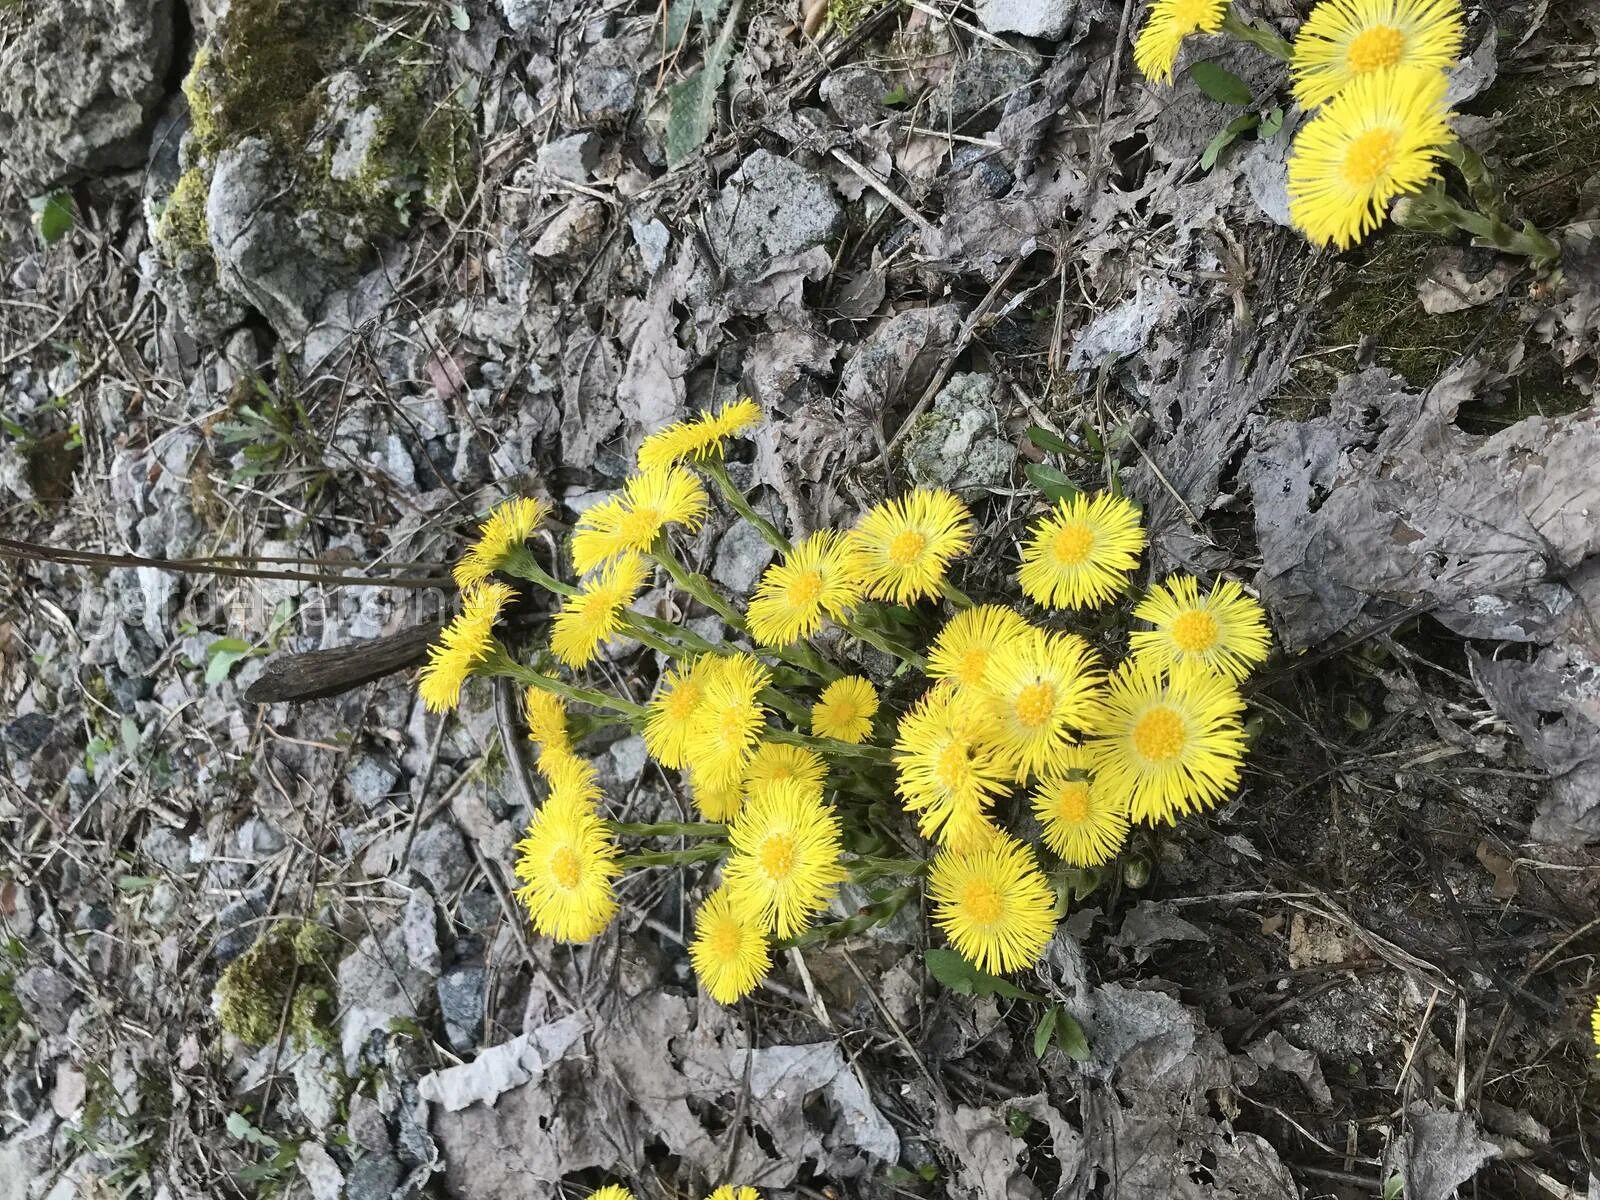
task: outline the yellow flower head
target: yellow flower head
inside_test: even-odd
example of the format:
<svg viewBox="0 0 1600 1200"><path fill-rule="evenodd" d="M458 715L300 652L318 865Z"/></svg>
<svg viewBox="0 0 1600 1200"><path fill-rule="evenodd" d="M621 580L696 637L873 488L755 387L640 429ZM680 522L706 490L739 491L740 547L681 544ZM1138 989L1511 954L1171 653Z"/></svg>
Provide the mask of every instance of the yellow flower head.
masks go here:
<svg viewBox="0 0 1600 1200"><path fill-rule="evenodd" d="M947 679L963 689L979 689L984 684L992 657L997 649L1030 628L1025 619L1012 610L996 605L979 605L956 614L943 628L930 648L928 674L934 679Z"/></svg>
<svg viewBox="0 0 1600 1200"><path fill-rule="evenodd" d="M1229 7L1229 0L1155 0L1134 47L1134 64L1146 78L1156 82L1171 83L1182 41L1196 33L1215 33L1220 29Z"/></svg>
<svg viewBox="0 0 1600 1200"><path fill-rule="evenodd" d="M790 780L798 782L821 797L828 771L827 765L820 755L803 747L763 741L756 748L746 768L745 787L747 793L753 797L775 782Z"/></svg>
<svg viewBox="0 0 1600 1200"><path fill-rule="evenodd" d="M743 782L746 766L766 724L767 713L758 696L770 683L771 672L750 654L740 653L717 660L706 681L704 694L691 723L687 754L694 782L707 789L719 792L738 788Z"/></svg>
<svg viewBox="0 0 1600 1200"><path fill-rule="evenodd" d="M1028 847L1015 839L999 833L971 851L943 850L933 859L928 890L935 906L934 922L941 927L958 953L981 969L993 973L1020 970L1036 964L1053 935L1055 895Z"/></svg>
<svg viewBox="0 0 1600 1200"><path fill-rule="evenodd" d="M522 546L544 522L551 512L548 504L529 498L513 498L498 505L480 527L479 536L454 567L453 574L457 587L464 591L488 579L504 562L510 552Z"/></svg>
<svg viewBox="0 0 1600 1200"><path fill-rule="evenodd" d="M703 655L685 667L666 670L661 676L655 696L650 702L643 735L648 753L663 766L678 768L685 766L696 715L704 695L705 688L719 661L717 655Z"/></svg>
<svg viewBox="0 0 1600 1200"><path fill-rule="evenodd" d="M1116 857L1130 830L1126 802L1096 784L1091 774L1089 757L1085 749L1074 747L1063 755L1056 769L1041 778L1031 796L1032 810L1042 826L1044 843L1067 864L1077 867L1097 867Z"/></svg>
<svg viewBox="0 0 1600 1200"><path fill-rule="evenodd" d="M1592 1038L1597 1050L1597 1058L1600 1058L1600 997L1596 997L1591 1015L1591 1026Z"/></svg>
<svg viewBox="0 0 1600 1200"><path fill-rule="evenodd" d="M760 1196L756 1189L746 1186L723 1185L715 1190L706 1200L760 1200Z"/></svg>
<svg viewBox="0 0 1600 1200"><path fill-rule="evenodd" d="M991 660L983 710L989 722L989 737L1018 780L1058 764L1063 752L1075 744L1075 733L1091 727L1105 675L1092 649L1077 635L1051 633L1030 628L1000 647Z"/></svg>
<svg viewBox="0 0 1600 1200"><path fill-rule="evenodd" d="M786 938L803 931L814 914L823 910L846 872L841 865L840 823L837 814L810 788L797 780L774 782L748 800L728 831L731 853L724 866L724 879L735 907L747 918L759 920L763 928Z"/></svg>
<svg viewBox="0 0 1600 1200"><path fill-rule="evenodd" d="M619 1185L608 1185L590 1194L587 1200L635 1200L631 1191Z"/></svg>
<svg viewBox="0 0 1600 1200"><path fill-rule="evenodd" d="M987 833L987 812L997 796L1006 792L1011 773L986 736L989 723L978 707L958 697L954 689L940 684L925 695L904 715L899 723L895 751L898 791L907 810L917 815L920 833L927 838L948 846L968 847Z"/></svg>
<svg viewBox="0 0 1600 1200"><path fill-rule="evenodd" d="M942 490L916 489L902 497L888 500L864 512L849 537L860 555L868 597L902 604L937 596L951 560L967 551L971 544L973 523L965 505L952 493Z"/></svg>
<svg viewBox="0 0 1600 1200"><path fill-rule="evenodd" d="M607 565L583 583L577 595L568 597L552 620L551 650L562 663L574 669L581 668L593 660L602 645L622 628L624 612L637 596L648 576L648 568L640 555L629 553Z"/></svg>
<svg viewBox="0 0 1600 1200"><path fill-rule="evenodd" d="M1395 198L1420 191L1437 174L1437 160L1452 138L1446 105L1447 77L1438 70L1409 67L1370 73L1353 79L1303 127L1295 140L1288 164L1288 188L1292 223L1313 243L1347 248L1361 240L1380 224Z"/></svg>
<svg viewBox="0 0 1600 1200"><path fill-rule="evenodd" d="M622 872L617 860L619 853L607 826L589 801L558 787L535 813L524 838L516 845L515 875L522 883L515 896L527 909L537 931L559 941L577 943L590 941L608 926L617 910L612 881Z"/></svg>
<svg viewBox="0 0 1600 1200"><path fill-rule="evenodd" d="M567 716L565 703L559 695L530 685L524 694L524 705L529 738L539 749L541 755L571 753L572 745L566 724Z"/></svg>
<svg viewBox="0 0 1600 1200"><path fill-rule="evenodd" d="M762 921L733 902L728 888L724 886L712 893L695 913L695 930L689 949L691 963L702 986L720 1004L731 1004L752 992L771 967L771 947Z"/></svg>
<svg viewBox="0 0 1600 1200"><path fill-rule="evenodd" d="M845 676L830 683L824 688L812 710L812 732L814 736L830 738L852 744L858 744L870 737L873 719L879 709L879 697L871 682L861 676Z"/></svg>
<svg viewBox="0 0 1600 1200"><path fill-rule="evenodd" d="M1424 67L1441 73L1454 65L1460 53L1464 36L1464 19L1460 0L1321 0L1300 27L1293 47L1294 98L1308 110L1333 99L1353 79L1395 67Z"/></svg>
<svg viewBox="0 0 1600 1200"><path fill-rule="evenodd" d="M864 585L861 561L844 535L830 529L816 532L794 546L782 563L768 566L747 609L751 633L763 645L782 646L815 634L822 627L826 616L842 619L863 599Z"/></svg>
<svg viewBox="0 0 1600 1200"><path fill-rule="evenodd" d="M602 795L596 770L590 761L573 753L547 755L540 765L541 771L549 786L551 798L558 797L592 808L597 807Z"/></svg>
<svg viewBox="0 0 1600 1200"><path fill-rule="evenodd" d="M1025 594L1038 603L1055 608L1080 609L1100 605L1112 600L1124 589L1146 543L1138 509L1129 500L1102 492L1092 498L1082 494L1059 501L1052 513L1034 526L1023 550L1019 581Z"/></svg>
<svg viewBox="0 0 1600 1200"><path fill-rule="evenodd" d="M582 514L572 537L572 556L575 568L584 575L625 552L647 552L667 525L678 525L692 532L700 527L708 507L707 495L697 478L683 467L669 466L639 473L628 479L622 492L596 504Z"/></svg>
<svg viewBox="0 0 1600 1200"><path fill-rule="evenodd" d="M1175 823L1179 815L1212 808L1238 785L1245 739L1239 718L1244 704L1234 684L1199 667L1183 665L1166 674L1135 661L1123 665L1111 678L1103 703L1099 724L1089 749L1095 781L1113 795L1128 796L1130 816L1139 821Z"/></svg>
<svg viewBox="0 0 1600 1200"><path fill-rule="evenodd" d="M761 421L762 415L759 406L751 399L745 398L724 407L715 414L703 413L688 421L671 425L647 437L639 448L637 460L640 470L650 470L686 460L695 461L722 456L725 440L740 435Z"/></svg>
<svg viewBox="0 0 1600 1200"><path fill-rule="evenodd" d="M714 785L707 783L691 762L688 768L689 780L693 802L703 818L708 821L722 823L732 821L740 812L744 802L745 792L742 783L721 781Z"/></svg>
<svg viewBox="0 0 1600 1200"><path fill-rule="evenodd" d="M461 689L466 679L488 656L496 646L493 627L502 610L517 595L510 586L492 581L464 592L462 611L442 630L438 640L429 647L429 659L422 669L419 682L419 693L428 711L437 712L453 709L459 704Z"/></svg>
<svg viewBox="0 0 1600 1200"><path fill-rule="evenodd" d="M1192 576L1176 576L1151 592L1134 610L1135 617L1153 624L1156 629L1130 633L1130 643L1134 656L1164 670L1185 663L1196 663L1227 679L1241 680L1266 659L1271 641L1260 604L1246 594L1239 584L1230 580L1219 581L1205 597L1200 596L1198 581Z"/></svg>

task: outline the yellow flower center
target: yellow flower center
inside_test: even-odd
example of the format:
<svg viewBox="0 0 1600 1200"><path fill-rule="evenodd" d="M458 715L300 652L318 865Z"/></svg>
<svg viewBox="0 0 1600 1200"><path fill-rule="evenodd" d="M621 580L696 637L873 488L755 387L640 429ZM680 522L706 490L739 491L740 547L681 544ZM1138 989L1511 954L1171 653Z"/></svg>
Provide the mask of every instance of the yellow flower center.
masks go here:
<svg viewBox="0 0 1600 1200"><path fill-rule="evenodd" d="M963 684L974 686L981 684L986 674L990 656L989 649L980 647L967 650L960 659L957 670L957 676Z"/></svg>
<svg viewBox="0 0 1600 1200"><path fill-rule="evenodd" d="M727 745L744 746L747 727L743 712L736 708L731 708L723 711L720 715L718 725L721 740Z"/></svg>
<svg viewBox="0 0 1600 1200"><path fill-rule="evenodd" d="M986 880L971 880L965 884L961 896L961 906L969 920L979 925L991 925L1001 918L1004 907L1002 897L994 885Z"/></svg>
<svg viewBox="0 0 1600 1200"><path fill-rule="evenodd" d="M890 542L887 548L887 557L892 566L905 567L915 563L925 550L928 539L921 533L915 530L905 530L895 536Z"/></svg>
<svg viewBox="0 0 1600 1200"><path fill-rule="evenodd" d="M1383 128L1369 130L1354 139L1346 149L1342 168L1343 180L1353 188L1370 190L1391 170L1397 155L1399 140L1393 131Z"/></svg>
<svg viewBox="0 0 1600 1200"><path fill-rule="evenodd" d="M970 764L971 754L970 747L964 742L956 742L948 745L939 753L933 775L946 792L954 792L963 788L970 776Z"/></svg>
<svg viewBox="0 0 1600 1200"><path fill-rule="evenodd" d="M763 871L770 880L782 881L788 878L795 868L796 850L793 835L786 833L776 833L767 837L760 846L757 857Z"/></svg>
<svg viewBox="0 0 1600 1200"><path fill-rule="evenodd" d="M664 712L669 719L675 722L688 721L699 705L704 691L698 683L684 682L674 689L664 706Z"/></svg>
<svg viewBox="0 0 1600 1200"><path fill-rule="evenodd" d="M582 877L582 861L580 855L571 846L562 846L553 853L550 862L551 874L558 886L566 890L571 890L577 887Z"/></svg>
<svg viewBox="0 0 1600 1200"><path fill-rule="evenodd" d="M1019 723L1030 729L1035 729L1046 723L1054 712L1056 699L1056 689L1052 683L1041 681L1026 685L1017 695L1014 705L1014 712Z"/></svg>
<svg viewBox="0 0 1600 1200"><path fill-rule="evenodd" d="M619 537L629 545L639 549L647 548L654 540L664 522L662 515L657 509L649 507L641 507L630 510L619 523Z"/></svg>
<svg viewBox="0 0 1600 1200"><path fill-rule="evenodd" d="M1150 762L1166 762L1181 756L1186 742L1185 723L1180 715L1169 707L1161 706L1152 709L1136 722L1132 731L1133 746L1141 757Z"/></svg>
<svg viewBox="0 0 1600 1200"><path fill-rule="evenodd" d="M1352 38L1346 53L1346 65L1351 72L1361 74L1393 67L1399 64L1405 52L1405 37L1401 30L1392 26L1379 24L1363 31Z"/></svg>
<svg viewBox="0 0 1600 1200"><path fill-rule="evenodd" d="M820 571L813 569L797 573L789 584L787 590L788 599L792 605L798 608L808 607L817 603L823 591L824 581Z"/></svg>
<svg viewBox="0 0 1600 1200"><path fill-rule="evenodd" d="M1095 534L1086 524L1076 523L1065 527L1056 534L1051 547L1053 556L1057 564L1063 566L1080 566L1089 558L1094 546Z"/></svg>
<svg viewBox="0 0 1600 1200"><path fill-rule="evenodd" d="M736 960L739 955L742 940L740 927L736 922L730 919L718 923L711 931L708 939L709 947L714 957L729 962Z"/></svg>
<svg viewBox="0 0 1600 1200"><path fill-rule="evenodd" d="M1211 613L1201 610L1191 610L1179 614L1171 625L1171 637L1180 650L1190 653L1201 653L1213 648L1218 638L1218 623Z"/></svg>
<svg viewBox="0 0 1600 1200"><path fill-rule="evenodd" d="M1074 826L1080 825L1086 822L1089 816L1089 786L1086 780L1064 782L1056 795L1056 817L1061 823Z"/></svg>

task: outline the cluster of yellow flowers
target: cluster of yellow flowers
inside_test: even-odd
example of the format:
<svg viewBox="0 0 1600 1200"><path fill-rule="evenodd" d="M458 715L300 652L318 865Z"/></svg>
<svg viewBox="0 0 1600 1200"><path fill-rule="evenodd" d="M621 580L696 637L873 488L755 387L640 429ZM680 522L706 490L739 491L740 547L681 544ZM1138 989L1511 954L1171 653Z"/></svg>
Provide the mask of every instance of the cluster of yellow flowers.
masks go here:
<svg viewBox="0 0 1600 1200"><path fill-rule="evenodd" d="M1446 101L1448 69L1457 61L1465 34L1461 0L1321 0L1300 27L1291 48L1287 47L1296 101L1313 114L1298 133L1288 164L1291 218L1312 243L1349 248L1379 226L1396 198L1418 193L1437 177L1439 160L1455 146ZM1181 44L1192 34L1228 32L1262 44L1263 35L1233 14L1228 0L1156 0L1135 47L1135 63L1148 78L1170 83Z"/></svg>
<svg viewBox="0 0 1600 1200"><path fill-rule="evenodd" d="M568 942L594 938L616 915L615 883L626 868L720 860L720 882L697 911L689 958L706 992L724 1004L748 994L771 969L775 949L807 935L847 879L917 879L925 875L936 921L957 951L984 971L1014 971L1038 961L1061 913L1058 891L1030 845L1002 823L1026 815L1010 800L1024 795L1042 843L1069 869L1102 867L1119 853L1133 823L1161 824L1214 806L1237 788L1245 746L1239 683L1269 653L1262 609L1238 584L1173 577L1136 602L1128 658L1113 670L1080 634L1044 627L1003 603L974 604L949 578L951 566L972 548L975 522L952 493L922 489L872 507L847 531L822 530L792 545L735 488L722 463L723 444L760 418L751 401L656 433L639 451L640 471L616 494L584 512L569 541L579 585L563 584L536 562L526 543L548 510L519 499L496 508L458 568L464 607L433 648L420 688L429 709L453 707L468 674L505 675L525 683L528 731L550 793L517 848L518 893L539 932ZM1064 498L1031 527L1022 550L1018 587L1042 611L1084 613L1125 596L1146 543L1137 507L1116 494ZM639 731L654 761L683 773L702 821L626 826L606 819L593 767L574 751L568 703L579 702ZM700 474L780 552L742 608L678 559L669 532L697 530L711 506ZM669 660L647 705L558 678L553 664L582 669L618 636L655 649ZM495 574L528 580L562 596L541 670L515 662L492 633L514 591ZM916 670L928 680L919 697L887 713L871 680L841 671L810 640L830 625L901 660L897 681ZM630 608L656 568L724 621L731 643L716 643ZM883 817L890 792L933 851L883 859L876 851L906 838ZM623 857L620 836L699 838L689 849ZM953 610L922 654L903 640L946 604Z"/></svg>
<svg viewBox="0 0 1600 1200"><path fill-rule="evenodd" d="M753 1187L724 1185L711 1193L705 1200L761 1200L759 1193ZM608 1185L591 1193L587 1200L634 1200L633 1194L630 1190L619 1185Z"/></svg>

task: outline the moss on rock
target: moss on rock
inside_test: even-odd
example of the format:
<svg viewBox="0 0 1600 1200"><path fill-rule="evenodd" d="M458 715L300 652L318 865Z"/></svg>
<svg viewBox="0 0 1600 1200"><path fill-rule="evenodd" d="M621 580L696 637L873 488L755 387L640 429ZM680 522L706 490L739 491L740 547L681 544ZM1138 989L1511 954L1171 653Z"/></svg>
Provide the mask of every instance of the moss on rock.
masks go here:
<svg viewBox="0 0 1600 1200"><path fill-rule="evenodd" d="M287 1031L306 1043L327 1041L334 982L324 958L334 942L331 932L313 922L289 922L274 927L225 968L216 986L218 1018L223 1028L251 1045L265 1045L275 1039L287 1008Z"/></svg>
<svg viewBox="0 0 1600 1200"><path fill-rule="evenodd" d="M155 229L155 237L162 245L174 251L189 250L209 253L209 232L205 212L210 180L199 168L192 168L182 173L167 200Z"/></svg>

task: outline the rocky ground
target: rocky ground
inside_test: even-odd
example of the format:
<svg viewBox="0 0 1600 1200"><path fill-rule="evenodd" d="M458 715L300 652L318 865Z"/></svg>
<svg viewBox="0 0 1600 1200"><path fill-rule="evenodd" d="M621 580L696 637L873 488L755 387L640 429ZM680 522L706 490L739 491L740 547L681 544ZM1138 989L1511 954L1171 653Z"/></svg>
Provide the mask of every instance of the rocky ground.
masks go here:
<svg viewBox="0 0 1600 1200"><path fill-rule="evenodd" d="M610 1178L649 1196L697 1196L731 1176L782 1196L1163 1197L1594 1197L1600 1077L1587 1029L1600 951L1600 423L1593 401L1600 329L1596 0L1478 4L1452 95L1516 206L1564 241L1563 276L1394 231L1345 256L1312 253L1285 225L1284 156L1298 113L1205 150L1244 108L1139 80L1126 52L1141 7L1129 0L862 2L511 0L0 0L0 482L7 539L191 565L0 560L0 1197L575 1196ZM926 978L921 915L789 965L747 1005L722 1011L696 995L682 945L688 895L675 877L633 888L613 934L576 952L534 939L508 898L510 850L529 814L485 688L446 721L424 714L404 671L308 704L246 702L272 654L345 645L435 620L452 598L438 583L482 510L509 493L551 499L565 520L620 478L643 432L738 394L756 397L768 421L736 472L774 516L805 530L841 520L905 480L960 489L986 531L962 586L1000 595L1050 471L1091 486L1116 471L1152 516L1151 569L1232 573L1260 590L1281 650L1251 698L1257 746L1238 802L1138 848L1139 867L1077 908L1033 981L1081 1018L1089 1057L1035 1056L1023 1006L948 994ZM669 810L682 796L628 737L596 751L613 802ZM718 517L693 550L726 588L747 591L767 561L762 544ZM1265 60L1211 46L1269 118L1284 80ZM626 655L604 665L611 685L643 696L655 666ZM1292 28L1291 0L1261 0L1255 10Z"/></svg>

